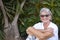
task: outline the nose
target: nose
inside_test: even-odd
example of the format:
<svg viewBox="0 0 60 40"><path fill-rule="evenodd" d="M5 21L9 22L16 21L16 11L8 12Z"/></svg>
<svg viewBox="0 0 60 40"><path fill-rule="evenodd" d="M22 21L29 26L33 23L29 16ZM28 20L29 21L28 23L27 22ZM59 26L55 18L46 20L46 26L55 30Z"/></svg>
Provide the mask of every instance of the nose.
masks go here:
<svg viewBox="0 0 60 40"><path fill-rule="evenodd" d="M44 16L44 19L46 19L46 16Z"/></svg>

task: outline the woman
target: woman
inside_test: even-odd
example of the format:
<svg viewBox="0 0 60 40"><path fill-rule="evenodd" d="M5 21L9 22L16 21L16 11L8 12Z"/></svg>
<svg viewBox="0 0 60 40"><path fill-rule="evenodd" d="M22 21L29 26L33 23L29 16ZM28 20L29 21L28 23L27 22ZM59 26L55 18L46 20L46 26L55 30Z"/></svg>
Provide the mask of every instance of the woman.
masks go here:
<svg viewBox="0 0 60 40"><path fill-rule="evenodd" d="M28 36L26 40L58 40L58 29L57 25L52 22L51 23L52 18L52 14L50 10L47 8L42 8L40 11L40 18L42 22L40 22L36 24L32 27L27 28L26 33L27 31Z"/></svg>

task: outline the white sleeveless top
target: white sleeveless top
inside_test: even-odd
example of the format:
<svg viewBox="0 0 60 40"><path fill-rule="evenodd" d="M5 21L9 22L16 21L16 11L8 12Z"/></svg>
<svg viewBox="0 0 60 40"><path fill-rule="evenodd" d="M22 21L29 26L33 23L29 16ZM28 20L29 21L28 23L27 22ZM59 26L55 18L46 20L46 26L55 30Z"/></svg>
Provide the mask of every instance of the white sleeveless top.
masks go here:
<svg viewBox="0 0 60 40"><path fill-rule="evenodd" d="M53 28L53 33L55 35L50 38L46 40L58 40L58 29L57 25L51 22L50 23L48 27ZM44 29L43 23L41 22L38 23L33 26L35 29ZM28 40L38 40L40 39L33 37L35 36L27 35L29 36L25 39Z"/></svg>

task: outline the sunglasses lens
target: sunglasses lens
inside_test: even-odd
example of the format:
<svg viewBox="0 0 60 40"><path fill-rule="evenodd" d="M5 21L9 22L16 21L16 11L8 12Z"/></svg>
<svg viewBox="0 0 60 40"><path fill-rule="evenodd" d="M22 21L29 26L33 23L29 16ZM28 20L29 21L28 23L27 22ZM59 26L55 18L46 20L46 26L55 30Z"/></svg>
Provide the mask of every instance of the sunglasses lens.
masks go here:
<svg viewBox="0 0 60 40"><path fill-rule="evenodd" d="M44 17L44 15L41 15L41 17Z"/></svg>
<svg viewBox="0 0 60 40"><path fill-rule="evenodd" d="M47 17L50 15L45 15Z"/></svg>
<svg viewBox="0 0 60 40"><path fill-rule="evenodd" d="M50 15L39 15L42 17L48 17Z"/></svg>

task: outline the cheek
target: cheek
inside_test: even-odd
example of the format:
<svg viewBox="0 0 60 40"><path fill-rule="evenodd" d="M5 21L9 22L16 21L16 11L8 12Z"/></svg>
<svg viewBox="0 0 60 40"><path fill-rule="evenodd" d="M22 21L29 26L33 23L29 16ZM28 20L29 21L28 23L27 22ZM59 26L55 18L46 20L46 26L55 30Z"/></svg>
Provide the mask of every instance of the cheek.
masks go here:
<svg viewBox="0 0 60 40"><path fill-rule="evenodd" d="M51 20L51 16L47 19Z"/></svg>
<svg viewBox="0 0 60 40"><path fill-rule="evenodd" d="M46 20L50 20L50 17L49 17L47 18L46 19Z"/></svg>
<svg viewBox="0 0 60 40"><path fill-rule="evenodd" d="M44 19L45 18L41 18L40 16L40 20L43 21Z"/></svg>

